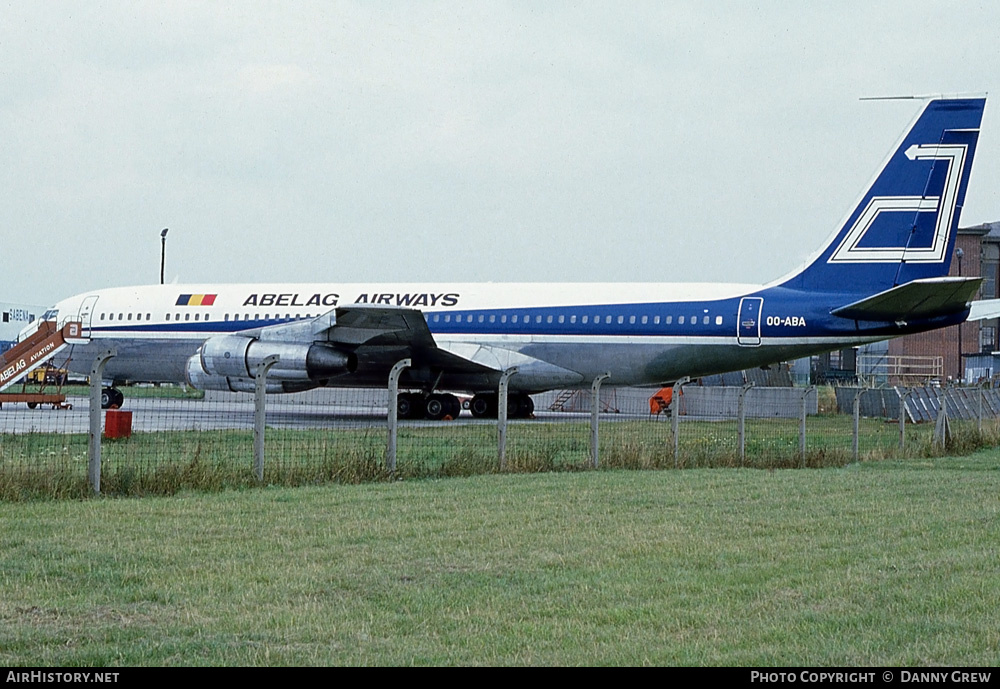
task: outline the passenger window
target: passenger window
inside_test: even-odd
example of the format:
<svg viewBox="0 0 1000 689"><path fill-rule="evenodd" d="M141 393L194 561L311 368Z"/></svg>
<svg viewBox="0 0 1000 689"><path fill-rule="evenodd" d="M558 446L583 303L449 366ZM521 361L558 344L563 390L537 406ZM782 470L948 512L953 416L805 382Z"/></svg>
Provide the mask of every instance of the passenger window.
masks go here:
<svg viewBox="0 0 1000 689"><path fill-rule="evenodd" d="M644 315L641 319L641 323L645 325L646 324L648 323L648 316Z"/></svg>
<svg viewBox="0 0 1000 689"><path fill-rule="evenodd" d="M516 314L511 317L511 322L513 323L517 323L518 321L518 317Z"/></svg>
<svg viewBox="0 0 1000 689"><path fill-rule="evenodd" d="M588 318L590 318L586 315L585 314L582 318L582 322L583 324L587 324L588 322Z"/></svg>
<svg viewBox="0 0 1000 689"><path fill-rule="evenodd" d="M198 313L194 314L194 320L197 321L200 319L200 314L196 314Z"/></svg>
<svg viewBox="0 0 1000 689"><path fill-rule="evenodd" d="M447 323L451 322L450 321L450 314L446 314L444 320Z"/></svg>
<svg viewBox="0 0 1000 689"><path fill-rule="evenodd" d="M654 316L654 324L657 324L657 326L660 322L660 316L658 315L656 316Z"/></svg>
<svg viewBox="0 0 1000 689"><path fill-rule="evenodd" d="M495 323L496 321L496 316L495 314L491 314L489 317L489 322L491 323Z"/></svg>
<svg viewBox="0 0 1000 689"><path fill-rule="evenodd" d="M558 318L558 323L563 324L565 321L565 317L564 315L560 315Z"/></svg>
<svg viewBox="0 0 1000 689"><path fill-rule="evenodd" d="M721 315L720 316L716 316L715 320L715 324L718 325L722 325L723 321L723 319Z"/></svg>
<svg viewBox="0 0 1000 689"><path fill-rule="evenodd" d="M537 323L541 323L542 321L542 316L537 314L535 322Z"/></svg>
<svg viewBox="0 0 1000 689"><path fill-rule="evenodd" d="M704 316L703 317L703 321L702 321L705 325L709 324L710 318L710 317L706 315Z"/></svg>
<svg viewBox="0 0 1000 689"><path fill-rule="evenodd" d="M184 321L189 321L190 319L190 313L185 313Z"/></svg>
<svg viewBox="0 0 1000 689"><path fill-rule="evenodd" d="M472 323L473 321L473 315L471 314L469 314L466 319L468 323Z"/></svg>
<svg viewBox="0 0 1000 689"><path fill-rule="evenodd" d="M165 321L170 321L170 314L168 313L166 314L165 315Z"/></svg>
<svg viewBox="0 0 1000 689"><path fill-rule="evenodd" d="M605 319L605 323L609 325L612 321L612 317L611 315L607 315Z"/></svg>
<svg viewBox="0 0 1000 689"><path fill-rule="evenodd" d="M576 323L577 317L575 314L570 316L570 321L573 325L574 324Z"/></svg>
<svg viewBox="0 0 1000 689"><path fill-rule="evenodd" d="M505 314L501 316L501 323L506 323L507 321L507 315Z"/></svg>
<svg viewBox="0 0 1000 689"><path fill-rule="evenodd" d="M672 315L669 315L665 317L665 324L671 324L673 319Z"/></svg>
<svg viewBox="0 0 1000 689"><path fill-rule="evenodd" d="M623 324L624 322L624 316L620 315L617 318L617 323L619 324Z"/></svg>
<svg viewBox="0 0 1000 689"><path fill-rule="evenodd" d="M553 324L553 317L554 316L551 315L547 316L547 323L551 324L552 322Z"/></svg>
<svg viewBox="0 0 1000 689"><path fill-rule="evenodd" d="M478 317L478 323L483 323L485 318L484 315L480 314Z"/></svg>
<svg viewBox="0 0 1000 689"><path fill-rule="evenodd" d="M678 324L684 324L685 322L685 316L680 316L678 319Z"/></svg>

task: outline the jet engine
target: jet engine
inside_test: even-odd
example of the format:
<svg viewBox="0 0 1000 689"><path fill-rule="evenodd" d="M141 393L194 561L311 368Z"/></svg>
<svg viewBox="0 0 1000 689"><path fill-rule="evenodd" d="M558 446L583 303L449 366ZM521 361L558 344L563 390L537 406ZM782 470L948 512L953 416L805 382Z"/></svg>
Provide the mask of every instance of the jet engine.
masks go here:
<svg viewBox="0 0 1000 689"><path fill-rule="evenodd" d="M190 358L186 365L186 376L189 384L198 389L251 391L255 389L254 373L263 360L272 355L279 355L279 361L268 372L266 387L268 393L303 391L323 385L329 378L354 372L357 367L357 356L320 343L266 342L240 335L226 335L208 338L197 353Z"/></svg>

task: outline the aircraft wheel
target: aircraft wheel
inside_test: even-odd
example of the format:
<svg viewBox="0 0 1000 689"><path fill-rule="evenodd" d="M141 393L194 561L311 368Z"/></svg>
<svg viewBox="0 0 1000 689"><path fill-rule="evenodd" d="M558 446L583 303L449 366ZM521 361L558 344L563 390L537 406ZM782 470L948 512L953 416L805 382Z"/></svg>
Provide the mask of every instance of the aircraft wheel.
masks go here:
<svg viewBox="0 0 1000 689"><path fill-rule="evenodd" d="M101 395L101 409L108 409L112 408L113 399L114 399L113 395L114 389L112 388L102 388Z"/></svg>
<svg viewBox="0 0 1000 689"><path fill-rule="evenodd" d="M432 394L427 397L424 403L424 409L426 418L430 420L440 420L448 413L448 404L446 400L446 396L437 394Z"/></svg>
<svg viewBox="0 0 1000 689"><path fill-rule="evenodd" d="M34 409L37 407L37 403L35 402L28 402L27 404L28 408L33 410Z"/></svg>
<svg viewBox="0 0 1000 689"><path fill-rule="evenodd" d="M416 396L411 393L402 393L397 395L397 418L403 420L418 418L421 408L421 400Z"/></svg>
<svg viewBox="0 0 1000 689"><path fill-rule="evenodd" d="M519 399L519 403L518 418L530 418L534 411L534 403L531 397L526 394L518 395Z"/></svg>
<svg viewBox="0 0 1000 689"><path fill-rule="evenodd" d="M470 402L469 408L472 414L476 418L486 418L495 417L497 412L497 400L496 396L485 394L476 394Z"/></svg>
<svg viewBox="0 0 1000 689"><path fill-rule="evenodd" d="M452 394L443 395L446 406L446 416L448 416L452 419L457 419L461 413L462 405L458 397Z"/></svg>

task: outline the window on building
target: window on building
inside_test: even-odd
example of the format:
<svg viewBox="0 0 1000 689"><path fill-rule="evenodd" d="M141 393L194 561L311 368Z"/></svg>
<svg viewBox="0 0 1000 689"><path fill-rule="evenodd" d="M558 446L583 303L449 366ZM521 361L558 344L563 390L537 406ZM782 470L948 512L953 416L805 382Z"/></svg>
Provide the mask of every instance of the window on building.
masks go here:
<svg viewBox="0 0 1000 689"><path fill-rule="evenodd" d="M986 325L980 327L980 351L985 354L991 353L996 350L996 333L997 331L995 326L984 326Z"/></svg>
<svg viewBox="0 0 1000 689"><path fill-rule="evenodd" d="M981 298L986 299L992 299L997 297L997 286L998 266L1000 266L997 261L984 260L981 265L981 274L984 279L981 289Z"/></svg>

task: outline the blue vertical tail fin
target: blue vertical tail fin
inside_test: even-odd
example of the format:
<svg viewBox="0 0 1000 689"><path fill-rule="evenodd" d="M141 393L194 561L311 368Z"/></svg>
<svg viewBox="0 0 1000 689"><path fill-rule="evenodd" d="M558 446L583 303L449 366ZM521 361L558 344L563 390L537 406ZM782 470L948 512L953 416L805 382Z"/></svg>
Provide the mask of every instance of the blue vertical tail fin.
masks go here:
<svg viewBox="0 0 1000 689"><path fill-rule="evenodd" d="M814 259L799 272L782 282L782 286L801 289L873 294L916 279L947 276L976 146L986 98L940 98L928 101L844 223Z"/></svg>

